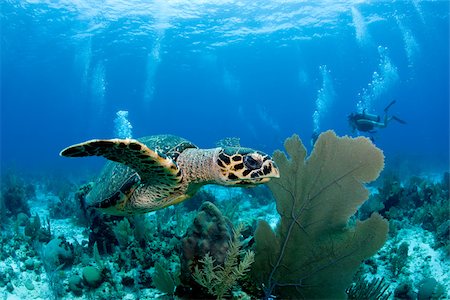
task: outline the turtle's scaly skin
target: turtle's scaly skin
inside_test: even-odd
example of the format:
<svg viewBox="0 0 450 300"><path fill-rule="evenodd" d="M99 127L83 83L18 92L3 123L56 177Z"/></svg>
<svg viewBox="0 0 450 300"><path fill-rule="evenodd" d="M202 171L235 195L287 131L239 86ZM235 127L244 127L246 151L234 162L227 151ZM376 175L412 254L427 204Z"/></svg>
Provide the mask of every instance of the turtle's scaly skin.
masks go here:
<svg viewBox="0 0 450 300"><path fill-rule="evenodd" d="M170 135L160 135L141 138L137 140L130 139L92 140L66 148L61 152L62 156L74 157L95 156L102 156L110 160L104 168L93 189L86 197L87 206L99 209L114 215L127 215L144 213L166 207L180 202L192 196L203 185L212 183L224 185L241 186L251 186L266 182L273 177L279 177L278 170L272 160L268 155L251 149L239 147L233 147L206 149L200 149L185 139Z"/></svg>

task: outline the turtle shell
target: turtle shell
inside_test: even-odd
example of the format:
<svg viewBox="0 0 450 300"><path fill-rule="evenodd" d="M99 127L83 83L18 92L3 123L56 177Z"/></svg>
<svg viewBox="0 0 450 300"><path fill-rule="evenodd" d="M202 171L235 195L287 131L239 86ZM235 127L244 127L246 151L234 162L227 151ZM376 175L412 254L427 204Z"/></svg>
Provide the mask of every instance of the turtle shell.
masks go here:
<svg viewBox="0 0 450 300"><path fill-rule="evenodd" d="M138 179L137 172L133 169L123 164L111 161L108 161L105 165L100 175L96 181L93 188L86 198L87 205L91 206L110 198L118 192L125 194L143 184ZM172 160L175 164L180 153L189 148L197 148L196 146L186 139L172 135L157 135L153 136L148 136L136 139L154 151L163 158ZM154 184L158 184L157 180Z"/></svg>

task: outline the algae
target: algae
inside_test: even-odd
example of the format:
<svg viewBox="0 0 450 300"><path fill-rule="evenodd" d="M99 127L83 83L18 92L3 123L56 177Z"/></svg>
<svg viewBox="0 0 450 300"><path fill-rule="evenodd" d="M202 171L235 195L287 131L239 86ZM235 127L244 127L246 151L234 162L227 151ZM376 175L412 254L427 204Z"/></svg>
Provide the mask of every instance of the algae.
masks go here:
<svg viewBox="0 0 450 300"><path fill-rule="evenodd" d="M330 130L319 136L311 155L306 159L306 150L296 134L284 142L288 157L282 151L276 151L273 156L282 176L267 183L276 200L277 211L282 218L274 231L265 220L259 222L255 235L255 260L252 270L252 275L262 288L266 299L275 296L282 298L322 298L345 299L347 287L351 284L353 276L361 262L374 254L386 241L389 223L376 213L366 220L349 225L349 219L367 198L369 194L364 184L377 178L384 165L384 157L381 151L373 145L369 139L361 137L356 138L338 137Z"/></svg>

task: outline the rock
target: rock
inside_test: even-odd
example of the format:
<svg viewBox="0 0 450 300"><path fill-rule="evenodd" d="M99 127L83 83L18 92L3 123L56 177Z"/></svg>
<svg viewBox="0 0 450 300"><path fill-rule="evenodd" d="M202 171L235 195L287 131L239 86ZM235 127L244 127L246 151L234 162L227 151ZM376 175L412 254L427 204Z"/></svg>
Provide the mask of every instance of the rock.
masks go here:
<svg viewBox="0 0 450 300"><path fill-rule="evenodd" d="M131 276L125 275L127 276L122 277L122 282L121 280L122 285L126 286L127 287L132 287L134 284L135 283L133 278Z"/></svg>
<svg viewBox="0 0 450 300"><path fill-rule="evenodd" d="M26 269L29 270L33 270L35 268L35 264L33 259L29 258L25 260L24 264Z"/></svg>
<svg viewBox="0 0 450 300"><path fill-rule="evenodd" d="M81 277L77 275L73 275L69 278L68 282L69 290L76 296L81 296L83 291L83 289L82 291L83 285Z"/></svg>
<svg viewBox="0 0 450 300"><path fill-rule="evenodd" d="M103 278L100 270L92 266L88 266L83 269L82 274L84 280L87 285L91 287L96 288L101 285L102 281L103 283Z"/></svg>
<svg viewBox="0 0 450 300"><path fill-rule="evenodd" d="M6 286L6 290L11 293L14 291L14 287L11 282L8 282Z"/></svg>
<svg viewBox="0 0 450 300"><path fill-rule="evenodd" d="M7 276L7 274L2 271L0 271L0 288L1 288L5 287L8 281Z"/></svg>
<svg viewBox="0 0 450 300"><path fill-rule="evenodd" d="M397 299L401 300L402 299L414 299L416 298L412 290L412 287L410 283L408 282L401 282L394 291L394 298Z"/></svg>
<svg viewBox="0 0 450 300"><path fill-rule="evenodd" d="M24 226L29 223L29 217L24 213L21 212L17 214L17 219L16 217L17 223L20 226Z"/></svg>
<svg viewBox="0 0 450 300"><path fill-rule="evenodd" d="M29 280L26 280L24 284L27 289L30 290L30 291L35 289L35 288L31 280L27 279Z"/></svg>
<svg viewBox="0 0 450 300"><path fill-rule="evenodd" d="M42 265L42 263L41 262L37 260L37 261L34 262L34 268L36 271L40 269Z"/></svg>

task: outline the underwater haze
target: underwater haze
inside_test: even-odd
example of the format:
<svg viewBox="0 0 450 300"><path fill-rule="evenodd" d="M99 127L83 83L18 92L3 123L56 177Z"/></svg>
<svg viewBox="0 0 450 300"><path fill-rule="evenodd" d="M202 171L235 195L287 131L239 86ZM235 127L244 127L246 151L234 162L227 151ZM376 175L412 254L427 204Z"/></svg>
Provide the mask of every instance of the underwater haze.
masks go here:
<svg viewBox="0 0 450 300"><path fill-rule="evenodd" d="M441 171L448 168L449 144L449 1L192 1L62 1L7 1L1 3L1 166L29 170L71 170L92 166L96 159L80 162L59 157L60 150L69 145L89 139L115 137L114 120L118 111L128 111L133 137L166 133L182 136L201 147L214 147L218 140L228 137L239 137L243 145L270 152L281 147L285 138L297 132L308 146L312 132L333 129L340 135L353 134L346 119L350 113L365 110L369 113L382 115L384 107L392 101L397 100L388 112L406 121L406 125L393 121L373 135L375 142L387 155L387 160L416 170Z"/></svg>

